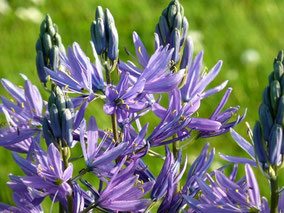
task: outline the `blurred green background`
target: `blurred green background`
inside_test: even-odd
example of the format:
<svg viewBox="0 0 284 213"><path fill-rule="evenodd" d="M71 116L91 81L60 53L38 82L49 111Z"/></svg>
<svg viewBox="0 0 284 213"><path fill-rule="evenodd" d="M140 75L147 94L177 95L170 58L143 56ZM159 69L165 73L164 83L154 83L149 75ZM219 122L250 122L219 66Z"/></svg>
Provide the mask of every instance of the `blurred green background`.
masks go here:
<svg viewBox="0 0 284 213"><path fill-rule="evenodd" d="M264 87L268 84L268 76L272 70L273 60L279 50L284 48L284 0L201 0L197 1L189 0L180 0L183 6L189 22L189 33L193 39L195 47L195 54L204 49L204 65L210 69L220 59L224 61L221 73L210 86L211 87L229 79L228 86L234 89L226 107L241 105L240 114L247 108L248 112L245 120L253 127L255 121L258 117L257 113ZM92 57L90 43L90 25L95 15L95 9L98 5L109 8L115 19L119 35L120 56L123 60L130 59L124 52L124 47L134 53L132 42L132 33L134 29L140 36L150 53L154 51L154 44L153 35L156 24L163 9L168 5L169 1L159 0L142 0L138 1L130 0L70 0L66 1L50 0L0 0L0 78L6 78L17 84L24 84L18 73L23 73L35 84L40 87L40 83L37 77L35 62L35 44L39 34L40 22L48 12L58 27L63 43L66 47L76 40L88 55ZM216 147L216 152L237 156L247 156L233 141L229 134L210 139L200 140L186 151L191 163L198 154L206 141L211 142L211 147ZM0 201L12 204L11 191L5 184L8 180L8 173L21 174L18 167L14 164L9 151L0 148ZM209 117L225 92L223 91L218 94L203 101L199 113L201 117ZM95 102L88 109L88 116L93 114L97 117L100 128L107 128L109 124L109 118L102 115L101 102ZM257 172L262 195L269 196L267 181ZM243 122L235 129L247 139L245 122ZM218 167L225 162L217 154L212 168ZM157 175L163 161L157 160L157 164L151 166ZM159 120L153 120L150 115L141 122L146 123L151 117L152 128ZM0 93L7 95L1 86ZM284 183L282 171L280 181Z"/></svg>

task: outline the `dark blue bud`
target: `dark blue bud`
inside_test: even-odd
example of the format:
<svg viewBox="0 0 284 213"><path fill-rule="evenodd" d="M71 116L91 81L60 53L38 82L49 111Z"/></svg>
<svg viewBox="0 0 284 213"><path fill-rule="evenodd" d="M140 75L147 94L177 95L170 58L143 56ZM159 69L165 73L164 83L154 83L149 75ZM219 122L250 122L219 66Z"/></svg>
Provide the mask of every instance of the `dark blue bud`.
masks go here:
<svg viewBox="0 0 284 213"><path fill-rule="evenodd" d="M187 67L190 68L193 55L193 42L190 36L188 36L186 40L185 46L183 52L182 60L181 61L180 68L183 69Z"/></svg>
<svg viewBox="0 0 284 213"><path fill-rule="evenodd" d="M37 71L39 78L42 83L46 83L47 81L47 75L44 69L45 64L44 63L44 57L42 51L38 51L37 53L36 60Z"/></svg>
<svg viewBox="0 0 284 213"><path fill-rule="evenodd" d="M50 50L51 50L52 46L52 41L51 36L47 33L45 33L42 38L43 47L44 51L44 55L48 56L46 55L48 55Z"/></svg>
<svg viewBox="0 0 284 213"><path fill-rule="evenodd" d="M281 86L281 91L282 89L281 94L284 95L284 74L281 78L280 84Z"/></svg>
<svg viewBox="0 0 284 213"><path fill-rule="evenodd" d="M270 93L269 86L268 86L264 89L262 99L263 97L263 103L269 107L272 112L272 109L270 103Z"/></svg>
<svg viewBox="0 0 284 213"><path fill-rule="evenodd" d="M284 97L283 94L279 101L278 106L277 112L275 120L277 124L284 126Z"/></svg>
<svg viewBox="0 0 284 213"><path fill-rule="evenodd" d="M262 136L260 122L258 121L256 121L253 131L253 135L254 145L257 157L259 162L264 163L266 163L267 159L266 154L264 147L264 143Z"/></svg>
<svg viewBox="0 0 284 213"><path fill-rule="evenodd" d="M58 68L59 64L59 48L56 46L54 44L50 52L50 63L51 67L49 67L53 70L56 70Z"/></svg>
<svg viewBox="0 0 284 213"><path fill-rule="evenodd" d="M275 116L276 112L278 106L278 102L281 95L281 87L279 81L275 80L272 83L271 81L270 88L270 99L271 107Z"/></svg>
<svg viewBox="0 0 284 213"><path fill-rule="evenodd" d="M279 81L282 76L284 72L283 65L281 61L275 61L273 67L274 65L274 79Z"/></svg>
<svg viewBox="0 0 284 213"><path fill-rule="evenodd" d="M112 15L109 10L110 9L105 9L105 21L106 29L110 28L109 27L110 24L111 26L112 22L114 25L114 22L115 24L114 19Z"/></svg>
<svg viewBox="0 0 284 213"><path fill-rule="evenodd" d="M43 51L43 47L42 44L41 39L40 37L37 41L36 46L36 51Z"/></svg>
<svg viewBox="0 0 284 213"><path fill-rule="evenodd" d="M43 35L44 35L45 32L46 34L47 28L47 24L44 20L41 24L40 29L40 34Z"/></svg>
<svg viewBox="0 0 284 213"><path fill-rule="evenodd" d="M176 29L181 30L182 26L182 18L181 14L178 13L175 17L174 19L173 28L173 29L178 28Z"/></svg>
<svg viewBox="0 0 284 213"><path fill-rule="evenodd" d="M161 35L163 43L163 44L167 44L169 42L170 30L168 26L168 24L166 18L163 16L161 16L158 24L159 26L159 31Z"/></svg>
<svg viewBox="0 0 284 213"><path fill-rule="evenodd" d="M53 134L56 138L60 138L61 136L61 130L60 119L59 115L58 110L55 104L52 104L51 108L49 110L51 125L51 127Z"/></svg>
<svg viewBox="0 0 284 213"><path fill-rule="evenodd" d="M182 33L181 44L182 46L187 36L189 25L186 17L184 15L182 23Z"/></svg>
<svg viewBox="0 0 284 213"><path fill-rule="evenodd" d="M71 147L72 145L73 137L72 132L73 122L72 115L69 109L65 109L62 114L61 127L62 125L62 132L63 146L67 146Z"/></svg>
<svg viewBox="0 0 284 213"><path fill-rule="evenodd" d="M273 72L271 73L270 74L268 78L269 80L269 84L270 84L275 80L274 77L274 72Z"/></svg>
<svg viewBox="0 0 284 213"><path fill-rule="evenodd" d="M74 106L72 101L68 96L66 99L66 107L70 110L72 117L73 119L75 115L74 112Z"/></svg>
<svg viewBox="0 0 284 213"><path fill-rule="evenodd" d="M104 23L102 19L100 19L98 20L93 22L91 26L91 33L93 42L97 52L99 55L105 52L106 46L106 38L105 27Z"/></svg>
<svg viewBox="0 0 284 213"><path fill-rule="evenodd" d="M174 25L174 21L175 17L179 11L179 2L177 1L173 1L169 4L168 9L168 14L167 18L170 28L172 29Z"/></svg>
<svg viewBox="0 0 284 213"><path fill-rule="evenodd" d="M96 9L96 13L95 16L96 20L100 19L104 20L104 12L102 7L100 6L99 5Z"/></svg>
<svg viewBox="0 0 284 213"><path fill-rule="evenodd" d="M276 59L277 61L281 61L283 64L284 58L284 53L282 49L280 52L279 50L279 52Z"/></svg>
<svg viewBox="0 0 284 213"><path fill-rule="evenodd" d="M173 47L174 47L174 51L172 56L172 60L175 62L178 62L179 60L180 54L179 56L180 44L180 34L178 29L176 27L174 31L172 31L170 46Z"/></svg>
<svg viewBox="0 0 284 213"><path fill-rule="evenodd" d="M56 86L55 92L56 94L55 103L59 112L59 114L65 110L66 106L65 96L61 89L59 88L61 87Z"/></svg>
<svg viewBox="0 0 284 213"><path fill-rule="evenodd" d="M46 117L44 117L42 125L43 137L44 138L47 145L47 148L52 142L53 144L53 137L51 128L49 123Z"/></svg>
<svg viewBox="0 0 284 213"><path fill-rule="evenodd" d="M259 116L262 129L263 133L263 138L264 136L265 141L269 141L270 131L273 125L273 119L270 111L268 107L263 103L262 103L259 108Z"/></svg>
<svg viewBox="0 0 284 213"><path fill-rule="evenodd" d="M108 35L108 58L111 60L116 60L118 56L118 34L115 26L113 22L110 26L109 24Z"/></svg>
<svg viewBox="0 0 284 213"><path fill-rule="evenodd" d="M53 103L54 105L56 102L56 95L52 90L48 100L48 109L49 111Z"/></svg>
<svg viewBox="0 0 284 213"><path fill-rule="evenodd" d="M283 134L281 125L275 124L272 129L271 132L269 143L269 160L272 166L273 165L277 165L279 161L281 158L280 152L281 150L282 138L282 134Z"/></svg>

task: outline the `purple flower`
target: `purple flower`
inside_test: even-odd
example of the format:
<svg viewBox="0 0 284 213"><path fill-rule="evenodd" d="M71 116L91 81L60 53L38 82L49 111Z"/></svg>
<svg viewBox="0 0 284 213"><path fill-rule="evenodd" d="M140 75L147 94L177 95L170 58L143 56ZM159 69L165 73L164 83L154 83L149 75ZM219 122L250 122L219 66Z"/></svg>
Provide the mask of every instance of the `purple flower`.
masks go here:
<svg viewBox="0 0 284 213"><path fill-rule="evenodd" d="M31 142L31 137L40 131L39 127L42 123L42 111L43 103L42 98L36 86L32 85L30 81L23 75L22 76L26 81L23 89L15 85L9 81L5 79L1 80L3 86L12 97L14 99L9 100L2 96L1 95L2 104L0 104L0 112L4 114L6 118L8 126L8 129L0 129L0 146L3 146L8 149L19 152L28 152L28 149Z"/></svg>
<svg viewBox="0 0 284 213"><path fill-rule="evenodd" d="M71 163L63 172L63 163L60 154L58 150L53 143L49 145L47 153L39 146L38 142L33 141L32 145L28 154L29 158L25 159L17 154L13 153L14 161L20 166L23 171L27 176L21 177L22 183L26 186L32 189L40 191L46 195L55 196L57 200L65 201L67 196L72 192L70 185L66 182L72 178L73 169L73 165Z"/></svg>
<svg viewBox="0 0 284 213"><path fill-rule="evenodd" d="M220 128L218 130L214 131L202 131L201 133L201 137L211 137L223 134L229 131L231 127L232 128L233 128L243 120L246 114L246 110L245 112L241 117L238 115L236 120L231 122L229 122L232 117L236 114L239 108L239 106L235 107L232 107L222 112L221 111L224 107L224 106L227 102L230 94L232 90L232 88L228 88L222 99L217 107L209 119L213 121L216 121L221 123L222 124Z"/></svg>
<svg viewBox="0 0 284 213"><path fill-rule="evenodd" d="M90 61L90 60L81 49L79 45L75 42L72 47L68 47L67 57L64 53L60 53L61 63L65 70L68 70L65 72L60 70L60 69L55 72L46 68L45 69L47 73L54 82L59 86L63 87L71 92L82 95L80 99L82 101L86 95L91 97L93 100L93 92L98 91L104 91L104 82L103 78L102 69L100 62L93 46L93 50L94 56L96 60L96 67Z"/></svg>
<svg viewBox="0 0 284 213"><path fill-rule="evenodd" d="M183 195L184 198L188 205L196 212L250 212L252 211L269 212L267 200L263 197L261 201L258 185L256 179L250 166L247 163L245 167L246 172L246 176L238 181L234 182L236 169L238 167L235 167L232 174L230 178L226 177L223 173L217 170L215 172L216 181L209 175L206 176L209 181L209 185L202 179L196 176L196 180L202 192L199 196L199 201L187 195Z"/></svg>
<svg viewBox="0 0 284 213"><path fill-rule="evenodd" d="M161 93L168 92L172 90L177 87L183 77L185 73L185 68L177 72L175 69L170 66L171 59L174 49L169 49L169 45L165 46L158 46L155 52L150 58L142 42L135 31L133 34L133 39L136 51L137 56L139 60L139 64L144 68L140 69L131 62L125 63L121 61L119 65L119 69L130 73L132 81L137 82L140 80L145 79L145 85L143 91L145 93L153 94L154 93Z"/></svg>
<svg viewBox="0 0 284 213"><path fill-rule="evenodd" d="M187 68L188 72L187 78L185 83L183 87L181 88L181 92L182 98L184 102L189 102L198 94L200 95L201 99L205 98L218 92L222 90L226 85L228 81L224 82L218 86L208 90L204 91L208 85L212 82L219 73L222 65L222 61L219 61L207 74L204 69L202 72L203 51L199 52L192 62L193 52L193 43L190 35L186 40L186 44L184 49L183 56L181 63L181 68Z"/></svg>
<svg viewBox="0 0 284 213"><path fill-rule="evenodd" d="M129 86L129 73L123 72L121 74L119 83L115 86L111 85L108 85L106 89L106 103L104 106L104 112L107 114L112 114L116 113L118 117L118 121L121 122L123 121L122 116L123 112L125 111L133 113L138 112L144 109L147 105L144 101L141 100L141 94L143 90L146 80L144 79L138 81L134 84L131 86Z"/></svg>
<svg viewBox="0 0 284 213"><path fill-rule="evenodd" d="M151 197L153 201L159 200L165 195L168 190L172 190L175 191L176 186L185 171L187 163L187 157L185 160L184 167L180 173L179 172L182 156L181 151L179 151L176 161L174 158L173 154L172 154L167 146L165 146L166 154L166 158L162 169L159 175L156 180L156 182L151 192Z"/></svg>
<svg viewBox="0 0 284 213"><path fill-rule="evenodd" d="M134 212L143 211L150 204L148 199L141 199L153 186L154 182L150 182L144 183L139 180L139 175L133 175L136 168L137 162L138 161L134 161L122 170L122 167L125 163L126 157L124 157L116 166L113 170L113 175L109 181L104 189L100 192L94 190L94 188L89 185L87 185L97 199L92 205L93 207L98 206L102 208L107 210L118 211L129 211Z"/></svg>
<svg viewBox="0 0 284 213"><path fill-rule="evenodd" d="M203 179L213 160L215 155L215 149L212 149L208 155L209 142L204 147L200 154L192 164L187 176L186 182L182 188L180 189L178 193L176 193L177 188L173 181L173 177L168 178L168 182L167 193L162 203L159 208L159 212L162 212L166 210L170 212L178 212L182 207L185 203L184 199L182 195L183 194L187 195L193 198L200 189L196 181L196 177ZM183 173L184 172L179 173L182 175Z"/></svg>
<svg viewBox="0 0 284 213"><path fill-rule="evenodd" d="M106 173L108 174L113 167L112 161L113 161L123 154L123 153L128 146L128 142L123 142L117 145L111 141L110 143L106 139L107 135L106 133L100 144L98 144L98 140L99 132L97 126L96 121L94 117L90 117L88 127L87 133L86 135L87 139L85 142L85 122L80 127L80 140L83 154L86 162L87 168L90 172L90 170L97 173L100 177Z"/></svg>

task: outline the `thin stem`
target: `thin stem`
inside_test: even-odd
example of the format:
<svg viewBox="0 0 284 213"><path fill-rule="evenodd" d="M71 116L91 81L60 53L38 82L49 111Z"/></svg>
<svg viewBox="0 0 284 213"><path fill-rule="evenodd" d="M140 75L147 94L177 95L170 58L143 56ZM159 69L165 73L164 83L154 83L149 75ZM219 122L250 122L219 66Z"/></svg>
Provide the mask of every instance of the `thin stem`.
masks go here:
<svg viewBox="0 0 284 213"><path fill-rule="evenodd" d="M277 176L270 178L271 194L271 213L277 213L278 211L278 203L279 199L278 182L278 178Z"/></svg>
<svg viewBox="0 0 284 213"><path fill-rule="evenodd" d="M165 160L165 156L162 155L154 151L149 149L148 154L151 156L160 158L164 160Z"/></svg>
<svg viewBox="0 0 284 213"><path fill-rule="evenodd" d="M174 157L177 158L179 149L179 141L177 141L173 143L172 142L172 146ZM173 135L173 139L177 138L178 136L179 135L175 134Z"/></svg>
<svg viewBox="0 0 284 213"><path fill-rule="evenodd" d="M74 182L78 180L79 179L89 171L88 168L84 168L86 169L82 169L76 177L72 179L72 182Z"/></svg>
<svg viewBox="0 0 284 213"><path fill-rule="evenodd" d="M64 170L68 168L69 164L68 160L69 156L69 147L66 147L62 149L62 157L64 165ZM73 198L72 193L67 195L67 204L68 212L73 212ZM71 179L66 182L71 186L69 187L73 188L72 185L72 181Z"/></svg>
<svg viewBox="0 0 284 213"><path fill-rule="evenodd" d="M197 134L189 141L182 145L179 149L181 150L185 150L191 145L200 137L200 133Z"/></svg>
<svg viewBox="0 0 284 213"><path fill-rule="evenodd" d="M175 141L177 142L172 143L173 154L175 159L177 159L178 154L179 150L179 141ZM178 182L176 187L176 191L177 193L180 189L180 182ZM179 135L175 134L173 135L173 139L177 138L178 136Z"/></svg>
<svg viewBox="0 0 284 213"><path fill-rule="evenodd" d="M111 115L112 124L113 132L114 139L116 143L120 142L118 140L118 133L117 118L116 113L115 113ZM106 72L106 76L107 84L111 84L111 78L110 74L111 70L110 69L112 68L108 68L110 67L106 65L108 64L104 64L104 67Z"/></svg>

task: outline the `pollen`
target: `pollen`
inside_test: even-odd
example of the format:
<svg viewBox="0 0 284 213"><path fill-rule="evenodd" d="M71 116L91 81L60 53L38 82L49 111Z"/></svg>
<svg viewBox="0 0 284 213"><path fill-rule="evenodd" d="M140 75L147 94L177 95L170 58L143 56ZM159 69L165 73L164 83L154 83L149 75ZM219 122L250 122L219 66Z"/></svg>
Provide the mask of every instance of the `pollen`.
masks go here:
<svg viewBox="0 0 284 213"><path fill-rule="evenodd" d="M22 102L21 105L22 108L24 108L24 102Z"/></svg>
<svg viewBox="0 0 284 213"><path fill-rule="evenodd" d="M50 166L50 169L54 171L54 167Z"/></svg>
<svg viewBox="0 0 284 213"><path fill-rule="evenodd" d="M139 54L142 55L141 48L141 46L139 46L138 49Z"/></svg>
<svg viewBox="0 0 284 213"><path fill-rule="evenodd" d="M217 207L217 208L222 209L224 208L220 205L218 206Z"/></svg>
<svg viewBox="0 0 284 213"><path fill-rule="evenodd" d="M130 109L129 105L126 104L127 111L128 110Z"/></svg>
<svg viewBox="0 0 284 213"><path fill-rule="evenodd" d="M10 100L11 102L15 102L14 99L11 98Z"/></svg>
<svg viewBox="0 0 284 213"><path fill-rule="evenodd" d="M115 89L116 94L118 94L120 93L116 90Z"/></svg>
<svg viewBox="0 0 284 213"><path fill-rule="evenodd" d="M23 89L23 86L19 85L17 86L22 89Z"/></svg>
<svg viewBox="0 0 284 213"><path fill-rule="evenodd" d="M13 113L15 113L15 109L13 107L9 108L11 109Z"/></svg>
<svg viewBox="0 0 284 213"><path fill-rule="evenodd" d="M49 82L51 78L50 79L50 75L49 76L48 74L47 79Z"/></svg>
<svg viewBox="0 0 284 213"><path fill-rule="evenodd" d="M28 122L28 125L30 125L33 120L34 119L30 119Z"/></svg>
<svg viewBox="0 0 284 213"><path fill-rule="evenodd" d="M145 193L144 188L143 187L139 187L139 189L143 192L141 193Z"/></svg>
<svg viewBox="0 0 284 213"><path fill-rule="evenodd" d="M64 89L65 88L66 91L68 89L69 85L65 85Z"/></svg>

